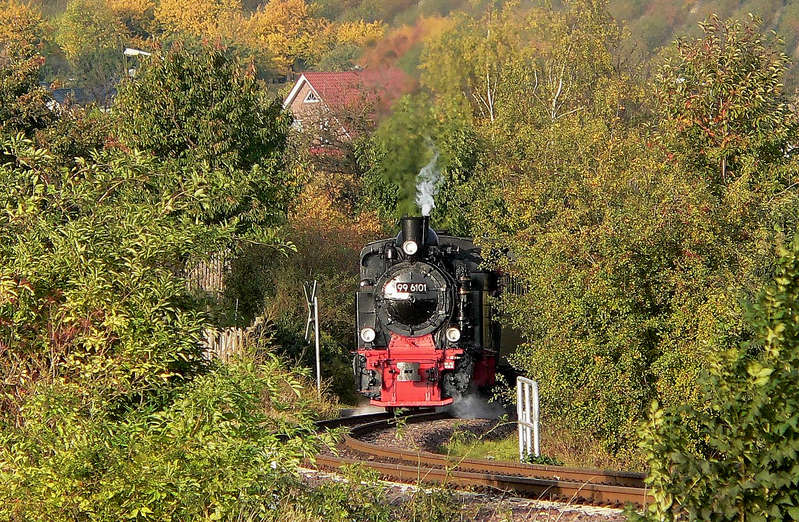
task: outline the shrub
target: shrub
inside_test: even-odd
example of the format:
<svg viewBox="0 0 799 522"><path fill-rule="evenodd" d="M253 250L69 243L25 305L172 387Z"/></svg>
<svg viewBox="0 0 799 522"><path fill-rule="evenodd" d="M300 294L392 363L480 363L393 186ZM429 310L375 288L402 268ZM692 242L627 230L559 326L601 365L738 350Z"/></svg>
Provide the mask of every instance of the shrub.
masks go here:
<svg viewBox="0 0 799 522"><path fill-rule="evenodd" d="M67 165L71 165L76 157L88 158L93 151L97 151L114 144L112 137L112 119L108 114L95 107L83 107L75 105L68 105L60 107L57 118L49 125L36 133L35 142L41 148L46 149L56 162Z"/></svg>
<svg viewBox="0 0 799 522"><path fill-rule="evenodd" d="M0 518L7 520L112 520L267 519L277 519L274 508L285 497L297 500L304 496L294 470L302 458L315 453L323 440L313 431L314 393L305 395L306 373L288 369L272 355L259 364L244 360L222 366L162 395L160 399L119 408L99 394L86 401L80 388L63 379L40 387L24 408L22 428L1 427L0 437Z"/></svg>
<svg viewBox="0 0 799 522"><path fill-rule="evenodd" d="M686 517L692 520L799 520L799 385L799 242L797 238L788 250L782 250L775 277L751 311L751 322L756 334L755 341L724 354L701 380L702 395L701 406L685 405L660 409L653 403L649 420L642 430L642 447L646 450L650 469L648 480L656 500L648 509L649 517L656 520L672 520Z"/></svg>
<svg viewBox="0 0 799 522"><path fill-rule="evenodd" d="M297 250L286 257L252 257L245 266L239 266L230 280L231 290L238 295L250 295L249 299L242 299L240 309L246 315L252 316L263 314L276 324L276 343L283 354L309 367L314 367L314 349L304 338L306 307L302 289L302 282L314 279L318 280L318 290L321 331L322 376L331 379L332 388L343 400L355 401L350 352L354 338L354 302L359 272L358 262L360 249L367 243L379 236L379 226L373 214L367 212L355 217L338 207L333 198L319 189L319 183L315 179L305 189L290 212L282 234L292 241Z"/></svg>

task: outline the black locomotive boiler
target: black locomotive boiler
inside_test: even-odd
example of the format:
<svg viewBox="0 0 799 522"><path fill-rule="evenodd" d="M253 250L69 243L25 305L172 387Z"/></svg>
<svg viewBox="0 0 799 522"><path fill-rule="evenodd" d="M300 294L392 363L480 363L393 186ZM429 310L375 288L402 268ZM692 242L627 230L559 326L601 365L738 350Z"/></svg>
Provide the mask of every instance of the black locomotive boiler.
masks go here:
<svg viewBox="0 0 799 522"><path fill-rule="evenodd" d="M492 316L488 298L498 293L498 278L496 272L482 270L480 252L471 239L438 234L429 227L429 217L405 217L400 222L400 230L396 237L368 243L360 252L360 284L357 293L357 352L352 364L358 389L374 405L388 408L405 407L430 407L447 405L470 388L494 385L501 329Z"/></svg>

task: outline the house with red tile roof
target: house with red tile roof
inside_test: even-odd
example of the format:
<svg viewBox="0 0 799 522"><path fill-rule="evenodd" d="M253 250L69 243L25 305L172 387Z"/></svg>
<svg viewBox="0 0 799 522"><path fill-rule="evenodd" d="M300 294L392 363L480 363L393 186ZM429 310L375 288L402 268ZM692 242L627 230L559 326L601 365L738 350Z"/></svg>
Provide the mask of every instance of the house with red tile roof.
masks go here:
<svg viewBox="0 0 799 522"><path fill-rule="evenodd" d="M339 127L344 135L349 138L356 130L346 121L355 115L375 120L388 111L393 101L411 90L414 85L414 80L401 70L396 68L379 69L359 70L336 72L306 72L301 75L284 101L283 108L291 111L295 118L296 125L301 128L320 125Z"/></svg>

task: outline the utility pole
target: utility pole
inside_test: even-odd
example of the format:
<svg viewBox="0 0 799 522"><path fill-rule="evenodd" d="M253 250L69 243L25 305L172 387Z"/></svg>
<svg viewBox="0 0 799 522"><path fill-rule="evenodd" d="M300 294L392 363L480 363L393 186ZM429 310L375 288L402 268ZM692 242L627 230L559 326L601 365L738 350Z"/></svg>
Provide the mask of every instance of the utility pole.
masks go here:
<svg viewBox="0 0 799 522"><path fill-rule="evenodd" d="M306 300L308 311L308 315L306 323L305 336L306 341L310 340L309 336L311 324L315 325L314 326L315 356L316 362L316 372L317 388L318 394L321 394L321 375L319 327L318 300L316 293L317 291L317 281L315 280L312 282L305 282L303 288Z"/></svg>

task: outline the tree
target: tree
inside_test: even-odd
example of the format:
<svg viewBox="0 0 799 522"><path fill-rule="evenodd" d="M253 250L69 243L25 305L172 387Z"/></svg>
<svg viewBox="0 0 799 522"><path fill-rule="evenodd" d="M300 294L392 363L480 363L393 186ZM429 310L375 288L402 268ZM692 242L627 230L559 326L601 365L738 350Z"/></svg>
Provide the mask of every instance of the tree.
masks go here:
<svg viewBox="0 0 799 522"><path fill-rule="evenodd" d="M44 60L39 54L31 54L13 45L0 50L0 129L9 132L20 131L30 135L37 129L45 127L52 119L52 114L47 105L49 98L47 91L39 86L39 72Z"/></svg>
<svg viewBox="0 0 799 522"><path fill-rule="evenodd" d="M177 46L166 53L152 55L141 68L135 79L121 85L113 110L119 139L125 144L179 167L182 183L198 177L210 180L202 189L208 199L184 210L195 220L232 227L251 241L281 245L273 234L282 221L289 203L299 188L299 179L288 169L284 152L291 123L290 115L282 111L281 100L269 97L259 86L252 67L247 67L226 50L204 47L194 50Z"/></svg>
<svg viewBox="0 0 799 522"><path fill-rule="evenodd" d="M152 57L144 63L135 80L123 83L115 103L120 137L127 145L150 152L158 157L171 158L197 163L206 162L212 167L222 166L247 170L258 164L267 167L280 160L290 122L290 115L283 113L279 99L270 99L259 87L252 69L238 61L229 51L205 46L195 50L178 46L172 50Z"/></svg>
<svg viewBox="0 0 799 522"><path fill-rule="evenodd" d="M155 29L155 21L154 17L155 5L152 0L108 0L108 6L115 16L124 26L128 35L135 39L137 38L143 40L152 35Z"/></svg>
<svg viewBox="0 0 799 522"><path fill-rule="evenodd" d="M246 27L247 41L250 46L266 48L271 52L275 69L283 73L288 73L299 60L307 65L313 65L331 46L329 42L336 36L329 33L329 23L325 20L314 16L312 5L304 0L271 0L249 18Z"/></svg>
<svg viewBox="0 0 799 522"><path fill-rule="evenodd" d="M12 132L20 131L29 136L36 130L44 127L54 118L47 106L49 99L47 92L39 86L39 78L44 59L36 50L41 42L44 31L44 23L40 15L24 5L11 1L0 3L0 131Z"/></svg>
<svg viewBox="0 0 799 522"><path fill-rule="evenodd" d="M675 104L671 116L658 120L651 94L662 87L644 82L633 63L621 61L622 33L598 2L576 2L565 12L541 12L538 23L549 37L538 41L530 59L508 60L497 92L494 121L475 110L488 153L478 164L486 166L464 186L463 201L473 201L470 222L489 259L525 283L525 294L503 296L504 317L522 332L525 342L513 357L514 365L541 383L545 407L555 422L604 441L609 450L634 459L637 421L645 416L649 402L656 397L664 404L701 403L695 384L712 353L734 345L752 334L742 318L740 303L761 286L773 263L765 247L795 225L799 200L794 185L797 161L784 153L762 154L760 141L751 138L736 152L739 177L719 186L690 157L692 151L707 150L705 143L675 140L673 122L693 120L693 105ZM748 92L749 77L778 74L770 65L772 46L754 54L748 40L731 38L709 55L703 39L686 44L683 61L701 55L708 72L727 56L749 55L757 71L725 76L724 84L695 82L692 96L718 107L724 93ZM792 137L777 145L770 138L793 136L793 116L771 121L770 114L784 102L780 89L766 89L737 100L768 126L750 132L788 152Z"/></svg>
<svg viewBox="0 0 799 522"><path fill-rule="evenodd" d="M335 26L336 34L336 39L338 44L351 44L362 48L373 45L383 38L386 30L385 24L380 21L369 23L360 20L353 22L344 22Z"/></svg>
<svg viewBox="0 0 799 522"><path fill-rule="evenodd" d="M377 210L379 216L385 224L405 215L416 215L421 209L417 204L417 175L428 165L437 180L433 183L435 210L431 215L435 226L448 229L454 233L467 234L466 215L469 211L469 203L459 197L458 187L469 179L476 169L480 148L480 143L468 116L451 107L432 105L425 95L406 95L393 106L394 112L381 123L374 134L358 143L356 150L359 165L363 171L363 187L367 196L364 207Z"/></svg>
<svg viewBox="0 0 799 522"><path fill-rule="evenodd" d="M511 60L524 59L522 54L529 50L531 23L535 18L520 12L519 2L512 2L497 10L488 9L480 20L463 14L455 16L454 26L433 38L425 46L420 67L424 71L423 84L442 97L463 96L474 108L476 114L493 122L496 117L496 107L498 91L505 80L503 76Z"/></svg>
<svg viewBox="0 0 799 522"><path fill-rule="evenodd" d="M799 389L796 385L799 354L799 239L786 247L780 247L778 264L773 281L761 292L759 300L750 310L750 318L755 334L754 341L720 354L700 381L702 408L686 404L660 408L653 404L649 420L642 427L643 444L650 469L648 479L656 501L649 506L648 515L654 520L676 520L686 516L693 520L791 520L799 517L796 463L799 450Z"/></svg>
<svg viewBox="0 0 799 522"><path fill-rule="evenodd" d="M790 60L757 31L760 20L722 22L718 17L714 16L700 25L705 35L697 41L677 40L675 57L664 66L658 79L658 93L667 116L664 122L664 129L691 168L706 175L715 182L727 184L737 177L751 174L763 164L777 165L786 161L789 146L796 142L799 119L785 95L783 79Z"/></svg>
<svg viewBox="0 0 799 522"><path fill-rule="evenodd" d="M108 101L114 84L120 79L123 73L123 58L122 53L127 35L126 28L107 6L104 0L70 0L59 24L56 40L63 51L74 73L79 81L79 86L88 90L94 99L102 104Z"/></svg>
<svg viewBox="0 0 799 522"><path fill-rule="evenodd" d="M93 390L121 400L153 391L201 362L196 343L203 321L190 307L184 283L172 273L186 255L207 252L229 233L226 226L213 227L187 223L179 211L201 199L207 181L197 178L191 193L181 191L173 180L174 173L141 156L126 157L110 152L99 153L89 161L79 159L74 170L53 164L48 153L19 138L4 138L3 151L14 161L0 170L4 190L2 205L6 210L0 221L3 246L0 279L2 283L0 318L4 325L2 337L4 397L3 414L10 415L39 382L62 378L71 383L82 383L87 393Z"/></svg>
<svg viewBox="0 0 799 522"><path fill-rule="evenodd" d="M0 47L7 47L10 43L25 44L34 50L42 41L45 29L44 22L40 13L27 5L13 0L3 0L0 4Z"/></svg>
<svg viewBox="0 0 799 522"><path fill-rule="evenodd" d="M187 34L201 37L222 38L231 38L234 32L234 28L242 24L242 8L240 0L204 0L199 2L191 0L164 0L159 2L155 12L156 21L169 32L182 32Z"/></svg>

